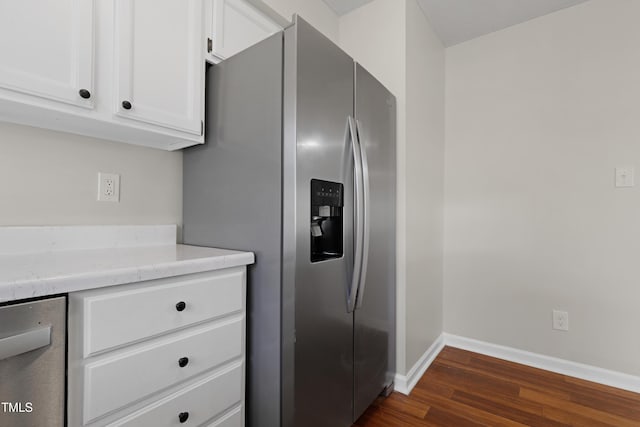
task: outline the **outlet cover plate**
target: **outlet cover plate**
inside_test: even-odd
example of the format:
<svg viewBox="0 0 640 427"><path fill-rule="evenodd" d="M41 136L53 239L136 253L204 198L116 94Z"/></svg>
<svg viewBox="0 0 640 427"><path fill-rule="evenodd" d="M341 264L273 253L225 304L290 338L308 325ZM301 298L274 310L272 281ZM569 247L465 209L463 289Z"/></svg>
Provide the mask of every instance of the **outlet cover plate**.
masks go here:
<svg viewBox="0 0 640 427"><path fill-rule="evenodd" d="M626 188L635 186L635 171L633 167L617 167L615 170L615 186L619 188Z"/></svg>
<svg viewBox="0 0 640 427"><path fill-rule="evenodd" d="M120 182L120 177L118 174L110 173L106 173L98 172L98 194L97 201L119 202Z"/></svg>
<svg viewBox="0 0 640 427"><path fill-rule="evenodd" d="M569 331L569 316L568 312L564 311L557 310L553 310L553 321L552 326L554 330L565 331Z"/></svg>

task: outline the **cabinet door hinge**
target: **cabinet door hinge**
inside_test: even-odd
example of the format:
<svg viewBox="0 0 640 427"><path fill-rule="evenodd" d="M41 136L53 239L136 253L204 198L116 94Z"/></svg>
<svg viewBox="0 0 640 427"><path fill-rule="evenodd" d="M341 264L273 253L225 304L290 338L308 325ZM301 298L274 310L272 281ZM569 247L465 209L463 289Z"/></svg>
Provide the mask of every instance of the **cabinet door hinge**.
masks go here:
<svg viewBox="0 0 640 427"><path fill-rule="evenodd" d="M204 133L204 121L201 120L201 135L205 134Z"/></svg>
<svg viewBox="0 0 640 427"><path fill-rule="evenodd" d="M207 38L207 52L210 53L212 52L213 44L213 42L211 38Z"/></svg>

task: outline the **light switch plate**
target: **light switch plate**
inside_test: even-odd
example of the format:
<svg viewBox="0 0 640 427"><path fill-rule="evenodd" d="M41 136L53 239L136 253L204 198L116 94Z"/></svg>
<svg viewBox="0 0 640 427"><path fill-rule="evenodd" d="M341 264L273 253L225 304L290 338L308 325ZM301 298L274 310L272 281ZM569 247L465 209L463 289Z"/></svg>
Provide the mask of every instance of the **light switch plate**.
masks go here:
<svg viewBox="0 0 640 427"><path fill-rule="evenodd" d="M620 188L629 187L635 187L635 171L633 167L617 167L615 170L615 186Z"/></svg>

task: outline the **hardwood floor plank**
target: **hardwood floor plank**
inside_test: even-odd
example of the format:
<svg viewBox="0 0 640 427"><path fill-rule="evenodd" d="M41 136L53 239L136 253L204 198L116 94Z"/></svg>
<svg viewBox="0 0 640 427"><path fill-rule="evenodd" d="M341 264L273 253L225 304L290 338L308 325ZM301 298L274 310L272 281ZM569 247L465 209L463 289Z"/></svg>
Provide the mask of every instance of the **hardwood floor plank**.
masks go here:
<svg viewBox="0 0 640 427"><path fill-rule="evenodd" d="M379 407L369 408L365 413L358 421L355 425L359 427L440 427L440 424L435 424L422 418L417 418L385 406L381 406Z"/></svg>
<svg viewBox="0 0 640 427"><path fill-rule="evenodd" d="M463 364L467 364L471 361L471 357L475 354L474 353L457 349L447 346L445 346L437 356L439 360L444 361L450 361L457 362Z"/></svg>
<svg viewBox="0 0 640 427"><path fill-rule="evenodd" d="M413 391L419 397L421 392L430 392L439 395L447 397L452 397L454 390L450 386L446 384L442 384L434 380L433 375L431 375L431 372L426 372L416 385Z"/></svg>
<svg viewBox="0 0 640 427"><path fill-rule="evenodd" d="M637 402L638 394L630 391L616 388L572 377L565 376L563 380L573 388L578 387L578 388L604 395L620 397L629 401Z"/></svg>
<svg viewBox="0 0 640 427"><path fill-rule="evenodd" d="M457 367L449 364L443 364L439 362L434 362L429 368L433 380L441 384L446 385L456 390L461 390L472 389L483 393L498 394L508 396L517 396L519 391L519 386L514 383Z"/></svg>
<svg viewBox="0 0 640 427"><path fill-rule="evenodd" d="M441 410L445 411L467 420L494 427L516 427L525 425L518 422L504 418L498 415L491 413L482 410L454 400L438 396L432 395L429 400L431 407L425 419L432 421L432 412L435 410Z"/></svg>
<svg viewBox="0 0 640 427"><path fill-rule="evenodd" d="M577 414L550 407L545 407L543 411L543 416L547 419L557 422L564 423L571 426L606 427L615 427L614 425L602 422Z"/></svg>
<svg viewBox="0 0 640 427"><path fill-rule="evenodd" d="M486 424L482 424L459 416L454 413L444 410L440 408L433 408L428 415L427 420L439 426L473 427L479 427L486 426Z"/></svg>
<svg viewBox="0 0 640 427"><path fill-rule="evenodd" d="M606 393L593 393L593 391L588 391L579 390L570 393L572 402L595 409L617 415L640 423L640 403L631 399L620 397Z"/></svg>
<svg viewBox="0 0 640 427"><path fill-rule="evenodd" d="M384 406L417 418L421 419L425 417L429 408L427 404L423 402L398 393L394 393L386 399Z"/></svg>
<svg viewBox="0 0 640 427"><path fill-rule="evenodd" d="M378 399L356 423L356 427L426 427L525 426L564 427L569 426L592 427L640 427L640 394L625 391L474 353L449 347L445 347L419 381L409 397L394 392L388 399Z"/></svg>
<svg viewBox="0 0 640 427"><path fill-rule="evenodd" d="M533 413L524 408L530 408L529 402L519 402L515 401L511 404L497 401L490 396L483 397L460 391L456 391L452 397L453 400L492 414L498 415L506 419L518 422L531 427L570 427L570 425L547 419L543 416L543 409L542 405L535 405L537 411Z"/></svg>
<svg viewBox="0 0 640 427"><path fill-rule="evenodd" d="M619 427L638 427L640 424L636 421L625 418L586 406L581 405L570 401L558 400L538 391L522 388L519 396L524 399L540 403L546 406L565 411L572 414L581 415L593 420Z"/></svg>

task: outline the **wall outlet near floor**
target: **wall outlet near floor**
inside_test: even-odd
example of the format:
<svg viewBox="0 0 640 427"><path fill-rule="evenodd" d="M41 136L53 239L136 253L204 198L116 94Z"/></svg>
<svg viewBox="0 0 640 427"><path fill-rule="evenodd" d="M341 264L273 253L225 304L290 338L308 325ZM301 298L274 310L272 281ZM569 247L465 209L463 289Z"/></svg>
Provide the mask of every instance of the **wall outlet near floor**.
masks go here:
<svg viewBox="0 0 640 427"><path fill-rule="evenodd" d="M554 330L567 331L569 330L569 314L565 311L553 310L553 319L552 326Z"/></svg>
<svg viewBox="0 0 640 427"><path fill-rule="evenodd" d="M119 202L120 182L120 175L111 173L106 173L98 172L98 196L97 200L100 201Z"/></svg>

